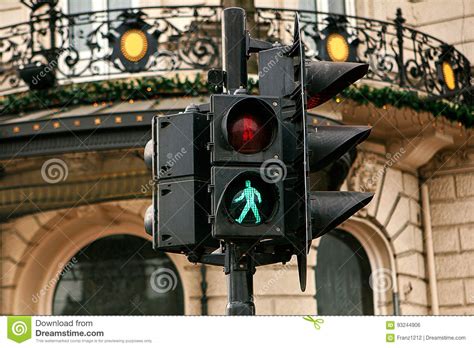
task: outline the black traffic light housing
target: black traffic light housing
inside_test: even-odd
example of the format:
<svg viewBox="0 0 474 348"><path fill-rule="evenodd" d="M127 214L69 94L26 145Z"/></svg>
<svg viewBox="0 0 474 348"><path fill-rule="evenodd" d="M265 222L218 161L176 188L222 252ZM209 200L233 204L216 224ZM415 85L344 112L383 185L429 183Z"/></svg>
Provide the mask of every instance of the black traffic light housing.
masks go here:
<svg viewBox="0 0 474 348"><path fill-rule="evenodd" d="M292 255L297 256L301 290L306 290L307 259L312 239L321 237L370 202L372 193L309 191L309 176L310 172L323 171L354 150L355 146L369 137L370 128L359 126L307 126L306 109L320 105L363 76L369 67L365 64L305 61L299 17L295 18L294 43L288 47L252 39L245 29L245 12L238 8L226 8L223 14L223 65L225 71L214 70L209 73L210 84L222 94L213 94L208 105L188 107L184 113L153 118L153 140L145 147L145 161L153 170L153 203L146 213L145 224L147 231L153 235L154 247L159 250L186 254L190 261L222 266L229 277L229 289L227 313L233 315L255 313L252 296L252 278L256 266L289 261ZM251 53L259 53L259 96L248 95L246 61Z"/></svg>
<svg viewBox="0 0 474 348"><path fill-rule="evenodd" d="M255 240L282 237L302 228L299 224L305 211L297 195L304 195L304 190L299 183L304 175L303 159L304 149L301 139L303 132L303 121L294 115L299 109L295 100L288 98L265 96L251 96L244 93L234 95L211 95L210 113L211 119L211 141L210 145L212 166L211 177L212 207L212 231L215 238L224 239L251 239ZM245 209L245 203L229 204L230 196L234 196L238 184L244 190L246 180L250 180L251 184L262 196L262 202L251 202L259 215L260 221L255 220L253 224L240 223L232 214L229 205L236 206L241 210ZM250 209L246 216L254 216L254 211Z"/></svg>
<svg viewBox="0 0 474 348"><path fill-rule="evenodd" d="M295 117L304 119L304 152L299 156L305 161L304 165L307 173L323 170L368 137L370 133L370 128L361 126L324 126L306 127L306 109L311 109L327 101L345 88L365 75L369 65L358 63L340 63L316 61L305 61L304 57L300 24L297 15L295 22L294 42L292 46L273 47L259 53L259 86L262 93L293 99L301 102L302 108L300 113L296 110ZM292 240L291 235L268 242L277 245L287 245L297 256L301 290L304 290L306 285L306 255L309 251L312 239L322 236L355 213L371 200L372 194L353 192L312 192L309 198L309 189L305 189L304 194L299 194L300 204L306 206L311 217L306 223L305 233L297 234ZM307 175L301 178L307 179Z"/></svg>
<svg viewBox="0 0 474 348"><path fill-rule="evenodd" d="M210 175L209 152L203 151L209 142L209 122L206 114L200 113L197 107L193 106L183 113L164 116L154 116L152 123L152 139L145 148L145 161L152 167L153 177L153 193L152 206L147 210L145 221L147 232L153 236L153 245L156 250L188 254L193 253L201 253L215 250L219 245L218 241L211 237L211 226L208 220L210 212L210 197L208 193Z"/></svg>

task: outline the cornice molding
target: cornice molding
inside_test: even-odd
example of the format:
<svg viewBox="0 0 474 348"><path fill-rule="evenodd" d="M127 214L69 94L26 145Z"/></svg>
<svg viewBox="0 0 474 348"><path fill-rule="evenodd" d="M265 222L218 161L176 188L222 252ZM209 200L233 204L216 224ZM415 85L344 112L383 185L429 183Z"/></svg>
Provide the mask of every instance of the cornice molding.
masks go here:
<svg viewBox="0 0 474 348"><path fill-rule="evenodd" d="M458 173L465 173L474 172L474 147L461 147L454 150L449 150L443 151L435 155L431 161L429 162L419 170L421 177L425 180L435 176Z"/></svg>

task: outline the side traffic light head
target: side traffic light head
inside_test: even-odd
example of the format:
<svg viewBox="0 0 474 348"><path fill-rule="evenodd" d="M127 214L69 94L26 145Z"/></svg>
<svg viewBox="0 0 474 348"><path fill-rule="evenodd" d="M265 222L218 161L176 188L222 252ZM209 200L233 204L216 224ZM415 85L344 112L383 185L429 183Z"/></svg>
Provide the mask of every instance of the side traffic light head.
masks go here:
<svg viewBox="0 0 474 348"><path fill-rule="evenodd" d="M320 126L312 128L307 134L308 138L308 147L310 151L309 161L311 173L322 169L339 158L360 143L367 139L371 131L371 127L365 126L348 126L342 125L340 126Z"/></svg>
<svg viewBox="0 0 474 348"><path fill-rule="evenodd" d="M307 97L307 108L310 109L322 104L339 93L344 89L364 76L368 70L368 64L362 63L315 61L310 62L305 62L306 77L305 86Z"/></svg>

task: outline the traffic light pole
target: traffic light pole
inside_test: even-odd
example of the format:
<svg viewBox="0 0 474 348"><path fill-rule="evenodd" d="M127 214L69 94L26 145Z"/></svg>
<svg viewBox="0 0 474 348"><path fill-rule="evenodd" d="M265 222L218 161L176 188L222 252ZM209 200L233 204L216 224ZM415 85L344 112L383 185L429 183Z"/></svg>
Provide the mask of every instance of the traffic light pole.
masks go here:
<svg viewBox="0 0 474 348"><path fill-rule="evenodd" d="M226 242L225 247L225 263L224 270L227 277L228 291L228 303L226 309L226 315L255 315L255 306L253 302L253 275L255 272L255 265L248 245L242 244L236 244L232 242ZM232 94L238 89L247 87L247 39L245 17L245 11L240 8L231 7L224 10L222 26L223 63L222 65L226 74L225 85L228 93Z"/></svg>
<svg viewBox="0 0 474 348"><path fill-rule="evenodd" d="M222 46L223 52L222 61L222 65L226 73L226 79L225 83L227 91L231 94L233 94L235 90L247 87L247 49L246 45L247 39L245 19L245 11L241 8L232 7L224 10L222 25Z"/></svg>
<svg viewBox="0 0 474 348"><path fill-rule="evenodd" d="M247 249L249 247L228 242L225 247L225 264L224 271L227 276L228 290L228 303L226 309L226 315L255 315L255 306L253 302L253 275L255 272L255 265L252 256L252 251Z"/></svg>

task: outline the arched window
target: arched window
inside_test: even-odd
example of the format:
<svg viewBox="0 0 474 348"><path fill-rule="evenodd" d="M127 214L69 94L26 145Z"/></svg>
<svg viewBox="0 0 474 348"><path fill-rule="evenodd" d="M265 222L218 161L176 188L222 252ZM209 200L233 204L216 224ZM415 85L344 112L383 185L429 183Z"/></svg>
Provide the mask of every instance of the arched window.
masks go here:
<svg viewBox="0 0 474 348"><path fill-rule="evenodd" d="M371 273L371 269L367 254L358 240L350 234L341 230L334 230L322 237L317 253L316 278L316 296L317 300L318 314L323 315L373 315L374 311L373 292L369 284L369 280Z"/></svg>
<svg viewBox="0 0 474 348"><path fill-rule="evenodd" d="M97 240L80 250L65 266L57 283L53 303L53 315L149 315L153 314L174 315L184 314L184 300L183 289L178 272L170 259L163 253L159 253L152 250L151 243L141 238L127 235L116 235Z"/></svg>

